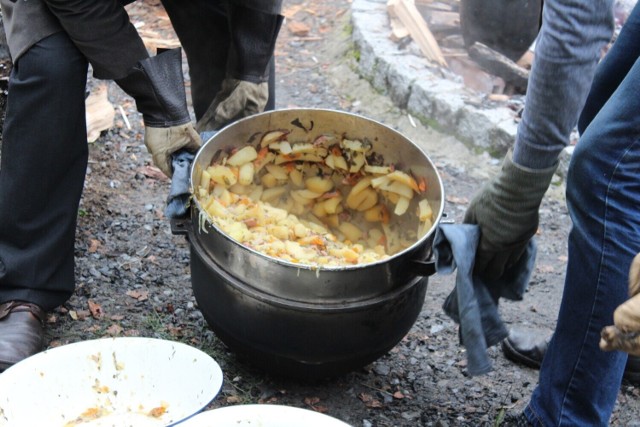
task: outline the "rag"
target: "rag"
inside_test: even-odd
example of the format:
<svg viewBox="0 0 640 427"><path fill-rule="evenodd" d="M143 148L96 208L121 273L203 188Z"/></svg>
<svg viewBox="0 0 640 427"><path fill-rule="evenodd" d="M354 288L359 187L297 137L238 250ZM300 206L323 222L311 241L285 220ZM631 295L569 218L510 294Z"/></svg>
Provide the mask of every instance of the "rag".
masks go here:
<svg viewBox="0 0 640 427"><path fill-rule="evenodd" d="M167 218L174 219L181 218L186 216L189 206L191 194L189 189L190 173L191 165L196 155L185 150L180 150L179 152L172 154L172 160L173 174L169 193L164 213Z"/></svg>
<svg viewBox="0 0 640 427"><path fill-rule="evenodd" d="M486 349L498 343L508 336L508 331L501 318L498 309L498 302L501 297L513 300L522 300L532 273L537 252L537 247L534 239L530 240L518 262L507 269L499 279L485 280L473 274L476 251L480 240L480 227L474 224L441 224L436 231L434 242L434 255L437 273L450 274L457 270L454 288L443 303L443 311L458 324L461 344L466 348L467 358L467 372L472 376L486 374L492 370L492 364Z"/></svg>
<svg viewBox="0 0 640 427"><path fill-rule="evenodd" d="M171 185L164 213L167 218L174 219L182 218L186 216L189 208L191 195L189 186L191 165L195 157L195 154L185 150L179 150L171 156L173 173ZM206 142L214 136L218 131L205 131L200 133L200 137L203 142Z"/></svg>

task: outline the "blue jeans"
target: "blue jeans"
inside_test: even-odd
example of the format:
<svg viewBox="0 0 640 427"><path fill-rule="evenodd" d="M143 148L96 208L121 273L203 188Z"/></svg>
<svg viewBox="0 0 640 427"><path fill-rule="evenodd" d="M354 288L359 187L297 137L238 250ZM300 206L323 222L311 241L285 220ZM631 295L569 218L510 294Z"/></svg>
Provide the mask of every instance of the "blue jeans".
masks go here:
<svg viewBox="0 0 640 427"><path fill-rule="evenodd" d="M607 426L618 394L627 356L624 352L602 352L598 345L601 328L613 323L613 310L628 298L628 272L632 259L640 250L640 56L640 4L633 11L612 49L599 66L579 123L582 136L573 154L567 179L567 204L573 224L568 243L569 256L564 290L556 329L541 368L539 382L525 411L527 418L536 426Z"/></svg>

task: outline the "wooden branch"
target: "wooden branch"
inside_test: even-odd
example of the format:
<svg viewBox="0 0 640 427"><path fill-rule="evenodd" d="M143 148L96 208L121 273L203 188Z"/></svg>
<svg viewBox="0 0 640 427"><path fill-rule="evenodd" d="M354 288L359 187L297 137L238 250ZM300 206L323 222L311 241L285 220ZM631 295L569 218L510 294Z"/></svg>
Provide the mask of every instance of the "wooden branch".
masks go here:
<svg viewBox="0 0 640 427"><path fill-rule="evenodd" d="M387 5L389 16L398 18L406 28L409 33L427 59L436 63L442 66L448 66L435 38L418 10L412 0L388 0Z"/></svg>
<svg viewBox="0 0 640 427"><path fill-rule="evenodd" d="M488 72L496 76L503 78L505 82L511 84L517 88L526 89L528 81L529 71L521 67L507 57L496 51L481 43L476 42L468 48L469 57Z"/></svg>

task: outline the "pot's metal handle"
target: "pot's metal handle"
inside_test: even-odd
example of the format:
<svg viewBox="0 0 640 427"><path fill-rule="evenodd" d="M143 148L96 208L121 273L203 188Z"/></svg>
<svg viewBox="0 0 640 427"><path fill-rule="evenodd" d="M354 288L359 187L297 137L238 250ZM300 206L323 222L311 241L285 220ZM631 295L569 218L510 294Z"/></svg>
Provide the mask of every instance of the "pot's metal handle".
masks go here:
<svg viewBox="0 0 640 427"><path fill-rule="evenodd" d="M434 259L427 260L410 260L410 267L413 273L420 276L433 276L436 272L436 264Z"/></svg>
<svg viewBox="0 0 640 427"><path fill-rule="evenodd" d="M182 218L171 218L170 221L171 230L172 234L177 235L183 235L188 238L189 231L191 228L191 221L190 217L186 217Z"/></svg>

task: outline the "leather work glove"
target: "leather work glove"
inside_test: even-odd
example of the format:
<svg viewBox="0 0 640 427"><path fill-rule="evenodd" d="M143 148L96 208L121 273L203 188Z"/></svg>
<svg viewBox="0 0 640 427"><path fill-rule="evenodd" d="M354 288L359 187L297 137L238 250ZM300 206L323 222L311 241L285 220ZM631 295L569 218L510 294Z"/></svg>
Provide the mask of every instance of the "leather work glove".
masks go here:
<svg viewBox="0 0 640 427"><path fill-rule="evenodd" d="M227 69L227 75L221 84L221 88L203 116L198 122L196 127L199 132L217 130L238 119L264 111L269 95L269 64L272 59L278 34L283 20L283 16L251 7L241 5L236 2L230 2L228 16L231 34L231 39Z"/></svg>
<svg viewBox="0 0 640 427"><path fill-rule="evenodd" d="M511 149L505 157L500 173L484 186L478 195L474 197L465 213L464 223L480 225L481 235L476 254L474 271L482 277L490 280L500 278L506 269L517 262L524 252L527 244L538 228L539 215L538 211L543 197L557 168L557 164L551 167L539 170L523 167L513 162Z"/></svg>
<svg viewBox="0 0 640 427"><path fill-rule="evenodd" d="M197 151L200 147L202 142L191 121L187 105L182 69L182 57L180 47L160 52L156 56L140 60L124 78L114 80L122 89L135 99L138 111L142 113L145 126L145 144L152 156L155 165L168 177L172 176L171 155L181 149L191 152Z"/></svg>
<svg viewBox="0 0 640 427"><path fill-rule="evenodd" d="M640 253L633 260L630 268L629 277L629 292L630 298L616 309L614 313L614 325L603 328L601 333L600 348L606 351L618 350L623 351L635 356L640 356Z"/></svg>
<svg viewBox="0 0 640 427"><path fill-rule="evenodd" d="M268 82L254 83L247 81L232 79L225 79L222 83L222 87L203 116L198 122L196 127L199 132L218 130L230 123L241 118L263 112L268 101L269 93Z"/></svg>

